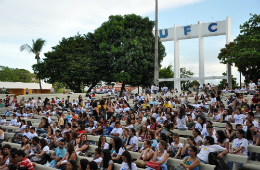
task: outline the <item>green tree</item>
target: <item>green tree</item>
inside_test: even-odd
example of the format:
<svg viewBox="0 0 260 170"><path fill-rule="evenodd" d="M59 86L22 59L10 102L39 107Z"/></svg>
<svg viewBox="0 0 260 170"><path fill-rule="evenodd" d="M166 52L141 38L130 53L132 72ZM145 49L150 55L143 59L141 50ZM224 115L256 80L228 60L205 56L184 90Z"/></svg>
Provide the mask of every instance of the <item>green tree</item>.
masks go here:
<svg viewBox="0 0 260 170"><path fill-rule="evenodd" d="M222 90L224 88L225 80L227 79L222 79L218 85L218 89ZM235 89L238 85L237 81L236 83L236 78L233 77L233 75L231 75L232 77L232 88ZM226 75L225 71L224 73L222 73L223 76L227 76Z"/></svg>
<svg viewBox="0 0 260 170"><path fill-rule="evenodd" d="M22 82L27 83L38 82L34 79L36 79L36 75L32 73L31 74L28 70L15 68L11 68L4 66L0 66L0 81L5 82Z"/></svg>
<svg viewBox="0 0 260 170"><path fill-rule="evenodd" d="M159 78L174 78L174 72L172 68L174 66L170 64L171 65L167 65L169 66L163 68L159 68ZM163 87L165 84L169 89L173 89L174 87L174 83L170 81L161 81L163 82L159 82L159 88Z"/></svg>
<svg viewBox="0 0 260 170"><path fill-rule="evenodd" d="M174 78L173 64L172 66L171 64L166 67L162 68L159 69L159 78ZM193 76L195 74L190 70L186 70L186 68L180 68L180 78L189 78ZM196 80L191 82L189 81L181 81L181 84L183 90L184 88L186 91L189 87L193 87L197 82ZM165 85L170 89L174 89L174 82L166 81L164 81L159 83L159 86L162 87Z"/></svg>
<svg viewBox="0 0 260 170"><path fill-rule="evenodd" d="M81 93L82 86L89 86L99 78L99 68L97 67L101 61L95 57L95 45L91 43L90 35L83 35L77 34L76 36L67 38L63 38L61 42L56 46L52 47L52 51L48 52L44 54L46 58L43 59L43 62L33 65L33 69L39 78L43 79L47 79L48 82L53 83L57 82L65 84L72 90L77 93Z"/></svg>
<svg viewBox="0 0 260 170"><path fill-rule="evenodd" d="M46 41L40 38L39 37L36 41L32 40L33 44L32 42L32 46L31 46L27 44L22 45L20 48L21 51L25 51L24 50L28 51L28 53L32 53L35 54L35 59L37 59L37 63L39 63L40 56L40 52L42 51L43 46L44 46ZM41 93L42 93L41 81L39 78L39 82Z"/></svg>
<svg viewBox="0 0 260 170"><path fill-rule="evenodd" d="M180 78L190 78L195 74L190 70L186 70L186 68L182 67L184 68L180 68ZM181 81L181 85L182 89L187 90L188 90L189 86L190 88L190 82L191 84L190 80L186 80L188 81Z"/></svg>
<svg viewBox="0 0 260 170"><path fill-rule="evenodd" d="M248 83L252 79L255 83L259 77L260 73L260 34L260 15L252 14L250 14L252 17L242 25L240 25L240 33L233 42L230 43L225 45L225 48L222 48L219 53L218 58L223 64L230 63L235 65L238 69L238 71L242 73L245 77L245 82Z"/></svg>
<svg viewBox="0 0 260 170"><path fill-rule="evenodd" d="M105 67L109 68L109 72L105 73L106 76L104 77L103 81L109 82L113 81L118 82L122 82L121 93L124 88L126 84L132 86L136 86L140 85L145 86L149 86L153 84L154 72L154 49L155 39L152 31L154 27L154 21L150 21L148 17L143 18L143 17L133 14L121 16L120 15L110 16L108 21L104 22L97 30L96 28L94 35L100 49L99 54L105 61ZM165 55L165 49L161 42L159 41L158 63L160 63Z"/></svg>

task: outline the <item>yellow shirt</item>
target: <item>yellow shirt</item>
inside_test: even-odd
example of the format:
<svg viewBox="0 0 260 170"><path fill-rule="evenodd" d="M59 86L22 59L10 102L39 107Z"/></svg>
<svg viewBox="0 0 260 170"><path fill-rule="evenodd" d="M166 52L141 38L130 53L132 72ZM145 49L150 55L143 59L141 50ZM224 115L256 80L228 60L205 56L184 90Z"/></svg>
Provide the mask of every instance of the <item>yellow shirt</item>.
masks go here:
<svg viewBox="0 0 260 170"><path fill-rule="evenodd" d="M167 108L168 107L172 108L171 104L168 102L169 103L164 103L164 105L163 106Z"/></svg>

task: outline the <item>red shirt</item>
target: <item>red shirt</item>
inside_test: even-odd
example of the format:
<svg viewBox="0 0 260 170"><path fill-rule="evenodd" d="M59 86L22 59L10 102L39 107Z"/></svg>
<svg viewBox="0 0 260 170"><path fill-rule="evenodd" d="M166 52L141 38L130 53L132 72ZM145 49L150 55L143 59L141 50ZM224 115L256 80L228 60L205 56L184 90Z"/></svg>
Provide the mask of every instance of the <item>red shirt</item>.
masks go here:
<svg viewBox="0 0 260 170"><path fill-rule="evenodd" d="M22 161L20 165L20 167L25 167L29 169L27 170L34 170L34 168L31 162L28 158L25 157Z"/></svg>
<svg viewBox="0 0 260 170"><path fill-rule="evenodd" d="M77 132L78 134L85 133L85 130L77 130Z"/></svg>
<svg viewBox="0 0 260 170"><path fill-rule="evenodd" d="M78 120L78 118L75 114L75 116L73 116L70 118L77 120Z"/></svg>
<svg viewBox="0 0 260 170"><path fill-rule="evenodd" d="M257 98L253 97L252 100L254 104L258 104L260 102L260 98L256 99Z"/></svg>

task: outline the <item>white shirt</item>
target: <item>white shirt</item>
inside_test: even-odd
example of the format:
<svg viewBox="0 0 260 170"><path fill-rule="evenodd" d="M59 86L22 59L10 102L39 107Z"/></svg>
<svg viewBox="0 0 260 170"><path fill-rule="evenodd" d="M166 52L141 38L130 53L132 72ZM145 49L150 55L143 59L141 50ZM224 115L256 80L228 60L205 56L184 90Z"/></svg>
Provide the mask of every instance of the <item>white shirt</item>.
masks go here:
<svg viewBox="0 0 260 170"><path fill-rule="evenodd" d="M124 108L123 112L129 111L130 109L131 108L128 107Z"/></svg>
<svg viewBox="0 0 260 170"><path fill-rule="evenodd" d="M104 149L109 149L109 144L105 142L103 150Z"/></svg>
<svg viewBox="0 0 260 170"><path fill-rule="evenodd" d="M121 165L120 170L130 170L128 164L123 161ZM137 167L135 163L133 161L131 164L131 170L137 170Z"/></svg>
<svg viewBox="0 0 260 170"><path fill-rule="evenodd" d="M195 141L197 145L198 145L200 141L203 143L203 141L202 137L198 135L197 138L194 138Z"/></svg>
<svg viewBox="0 0 260 170"><path fill-rule="evenodd" d="M133 150L134 152L138 150L138 138L135 136L134 136L130 139L129 146L132 146L132 144L135 144L135 147L134 145Z"/></svg>
<svg viewBox="0 0 260 170"><path fill-rule="evenodd" d="M206 146L208 145L203 145L199 147L200 151L198 155L197 153L197 157L202 160L206 163L208 163L208 154L211 152L216 152L214 151L221 152L225 150L225 148L224 148L219 145L212 145Z"/></svg>
<svg viewBox="0 0 260 170"><path fill-rule="evenodd" d="M0 122L0 126L5 126L6 122L6 119L2 119ZM3 125L1 124L4 123Z"/></svg>
<svg viewBox="0 0 260 170"><path fill-rule="evenodd" d="M220 119L221 114L217 114L214 118L213 122L214 121L216 121Z"/></svg>
<svg viewBox="0 0 260 170"><path fill-rule="evenodd" d="M256 87L255 83L249 83L250 90L254 90L255 85Z"/></svg>
<svg viewBox="0 0 260 170"><path fill-rule="evenodd" d="M115 149L113 152L116 156L117 155L122 155L122 153L126 150L122 147L121 147L118 152L117 154Z"/></svg>
<svg viewBox="0 0 260 170"><path fill-rule="evenodd" d="M31 141L33 137L36 137L34 136L38 137L38 134L37 133L33 133L32 135L31 133L30 139L29 137L30 141Z"/></svg>
<svg viewBox="0 0 260 170"><path fill-rule="evenodd" d="M95 129L94 125L93 127L88 127L87 129L87 133L91 133L93 129Z"/></svg>
<svg viewBox="0 0 260 170"><path fill-rule="evenodd" d="M113 133L118 133L120 135L117 137L121 137L121 136L123 132L122 128L112 128L114 129L110 132Z"/></svg>
<svg viewBox="0 0 260 170"><path fill-rule="evenodd" d="M164 116L162 116L162 120L159 115L156 119L157 122L159 123L163 123L166 119L166 117ZM142 122L143 125L146 121L144 123Z"/></svg>
<svg viewBox="0 0 260 170"><path fill-rule="evenodd" d="M198 123L195 125L195 129L196 128L201 131L203 128L200 123Z"/></svg>
<svg viewBox="0 0 260 170"><path fill-rule="evenodd" d="M143 117L142 120L142 124L146 124L145 123L147 119L148 118Z"/></svg>
<svg viewBox="0 0 260 170"><path fill-rule="evenodd" d="M182 119L179 118L179 116L177 116L177 128L187 128L186 123L188 121L188 117L186 115L182 117Z"/></svg>
<svg viewBox="0 0 260 170"><path fill-rule="evenodd" d="M244 138L240 139L236 138L237 139L234 139L232 146L232 148L237 149L241 147L241 146L245 147L239 152L241 153L245 156L247 156L248 150L247 151L248 144L248 140Z"/></svg>
<svg viewBox="0 0 260 170"><path fill-rule="evenodd" d="M258 128L259 126L258 122L254 120L253 122L252 120L253 125ZM244 125L246 125L246 121L245 120Z"/></svg>
<svg viewBox="0 0 260 170"><path fill-rule="evenodd" d="M16 124L17 120L16 117L14 120L13 118L10 122L9 126L12 126Z"/></svg>
<svg viewBox="0 0 260 170"><path fill-rule="evenodd" d="M241 114L240 115L234 114L234 116L233 116L235 120L235 123L238 124L243 124L243 119L247 119L245 118L248 116Z"/></svg>
<svg viewBox="0 0 260 170"><path fill-rule="evenodd" d="M29 137L29 140L32 134L29 132L25 132L24 131L23 136L27 136L28 139Z"/></svg>
<svg viewBox="0 0 260 170"><path fill-rule="evenodd" d="M44 153L49 154L49 146L45 146L43 149L43 151L47 151Z"/></svg>
<svg viewBox="0 0 260 170"><path fill-rule="evenodd" d="M133 126L132 124L127 127L124 127L129 129L133 128Z"/></svg>
<svg viewBox="0 0 260 170"><path fill-rule="evenodd" d="M19 131L20 131L25 128L26 128L26 125L21 125L23 126L19 127Z"/></svg>
<svg viewBox="0 0 260 170"><path fill-rule="evenodd" d="M100 158L94 159L92 160L95 161L97 163L101 163L103 161L102 157L98 157Z"/></svg>

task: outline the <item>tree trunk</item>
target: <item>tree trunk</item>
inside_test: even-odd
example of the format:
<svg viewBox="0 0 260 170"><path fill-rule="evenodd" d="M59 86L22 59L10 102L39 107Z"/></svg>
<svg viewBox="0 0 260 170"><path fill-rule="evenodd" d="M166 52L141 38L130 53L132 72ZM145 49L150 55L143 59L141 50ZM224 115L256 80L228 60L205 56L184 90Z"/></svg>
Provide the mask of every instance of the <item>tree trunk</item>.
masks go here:
<svg viewBox="0 0 260 170"><path fill-rule="evenodd" d="M120 97L122 97L122 93L124 89L125 91L125 84L126 83L122 82L122 85L120 93Z"/></svg>
<svg viewBox="0 0 260 170"><path fill-rule="evenodd" d="M40 91L42 95L42 88L41 83L41 79L39 77L39 81ZM38 51L36 55L37 63L38 65L39 63L39 55Z"/></svg>
<svg viewBox="0 0 260 170"><path fill-rule="evenodd" d="M91 92L91 89L97 85L96 81L95 83L93 83L87 91L86 94Z"/></svg>
<svg viewBox="0 0 260 170"><path fill-rule="evenodd" d="M39 77L39 82L41 94L42 94L42 88L41 83L41 79Z"/></svg>
<svg viewBox="0 0 260 170"><path fill-rule="evenodd" d="M75 90L75 93L82 93L82 91L80 87L81 86L76 86L78 87L74 87L76 88L72 90Z"/></svg>

